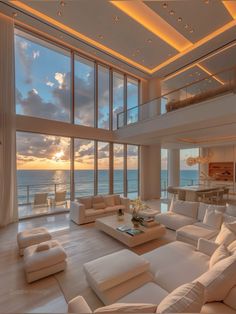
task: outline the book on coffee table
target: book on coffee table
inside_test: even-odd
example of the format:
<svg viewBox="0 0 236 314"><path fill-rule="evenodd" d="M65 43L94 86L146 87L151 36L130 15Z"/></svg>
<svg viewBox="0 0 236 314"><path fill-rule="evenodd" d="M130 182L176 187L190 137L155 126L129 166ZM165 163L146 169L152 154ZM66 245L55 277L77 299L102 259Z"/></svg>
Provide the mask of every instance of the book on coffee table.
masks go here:
<svg viewBox="0 0 236 314"><path fill-rule="evenodd" d="M139 229L132 228L132 229L127 230L126 233L132 236L138 235L142 233L143 233L143 231Z"/></svg>
<svg viewBox="0 0 236 314"><path fill-rule="evenodd" d="M116 229L122 232L127 232L130 228L131 227L124 225L122 225L116 228Z"/></svg>

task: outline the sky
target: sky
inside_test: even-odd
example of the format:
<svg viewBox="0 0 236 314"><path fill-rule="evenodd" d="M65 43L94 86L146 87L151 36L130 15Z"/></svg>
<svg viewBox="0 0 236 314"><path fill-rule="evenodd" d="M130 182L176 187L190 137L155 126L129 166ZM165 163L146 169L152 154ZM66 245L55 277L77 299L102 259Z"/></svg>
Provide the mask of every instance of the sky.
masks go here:
<svg viewBox="0 0 236 314"><path fill-rule="evenodd" d="M66 122L70 122L71 85L70 81L71 69L70 52L54 46L29 36L26 37L21 33L15 36L16 91L16 113L24 115L33 116ZM18 169L70 169L70 139L66 138L47 135L17 132L17 163ZM94 126L94 63L77 55L75 61L75 123L88 126ZM108 129L109 125L109 71L106 67L98 66L98 127ZM75 139L75 169L94 169L94 141ZM117 124L116 117L117 113L123 111L124 83L122 75L115 73L113 77L113 104L114 130ZM128 99L127 103L128 109L138 105L138 88L136 82L129 78L127 88ZM100 169L108 169L108 144L100 143L98 152ZM123 152L121 146L115 145L115 169L123 169ZM128 161L130 169L137 167L137 153L134 146L130 146L129 157ZM129 121L137 120L137 111L133 110L128 116ZM181 157L182 168L188 168L184 162L187 153ZM163 169L167 166L165 153L162 158Z"/></svg>

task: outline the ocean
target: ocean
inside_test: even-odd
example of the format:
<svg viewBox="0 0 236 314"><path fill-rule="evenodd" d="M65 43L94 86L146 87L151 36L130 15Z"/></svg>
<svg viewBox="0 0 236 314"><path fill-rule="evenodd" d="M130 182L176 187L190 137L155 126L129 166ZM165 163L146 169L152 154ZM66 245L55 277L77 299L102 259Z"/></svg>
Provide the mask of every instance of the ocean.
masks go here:
<svg viewBox="0 0 236 314"><path fill-rule="evenodd" d="M47 192L49 197L54 195L55 190L66 190L68 200L70 197L70 170L17 170L18 204L25 204L33 201L35 193ZM90 195L94 194L94 170L75 170L74 174L75 188L75 197ZM138 192L138 170L128 170L127 175L128 197L133 198L137 196ZM98 194L105 194L109 193L109 170L98 170ZM181 185L190 185L196 183L198 180L198 170L181 170L180 177ZM114 193L123 194L123 170L114 170ZM167 170L161 170L161 185L163 192L168 185L167 180L168 175Z"/></svg>

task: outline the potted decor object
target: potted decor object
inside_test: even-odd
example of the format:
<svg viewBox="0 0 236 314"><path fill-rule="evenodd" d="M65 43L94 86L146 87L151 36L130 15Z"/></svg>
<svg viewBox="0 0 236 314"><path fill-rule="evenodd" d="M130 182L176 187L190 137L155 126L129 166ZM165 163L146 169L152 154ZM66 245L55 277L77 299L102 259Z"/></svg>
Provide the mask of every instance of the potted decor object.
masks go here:
<svg viewBox="0 0 236 314"><path fill-rule="evenodd" d="M139 227L140 223L140 222L142 219L139 214L141 211L146 209L149 208L144 202L142 202L140 198L137 198L132 201L131 202L131 208L132 218L131 220L135 228Z"/></svg>
<svg viewBox="0 0 236 314"><path fill-rule="evenodd" d="M117 214L117 218L119 221L123 221L124 219L124 213L123 209L118 209Z"/></svg>

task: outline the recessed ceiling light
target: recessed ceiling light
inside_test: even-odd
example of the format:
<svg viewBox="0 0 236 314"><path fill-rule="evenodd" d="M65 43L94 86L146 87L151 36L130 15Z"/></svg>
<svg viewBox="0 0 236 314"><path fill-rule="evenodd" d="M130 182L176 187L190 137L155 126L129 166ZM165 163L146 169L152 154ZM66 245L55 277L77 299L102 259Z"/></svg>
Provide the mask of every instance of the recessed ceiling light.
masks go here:
<svg viewBox="0 0 236 314"><path fill-rule="evenodd" d="M184 26L185 29L188 29L189 27L188 23L187 25L186 23Z"/></svg>
<svg viewBox="0 0 236 314"><path fill-rule="evenodd" d="M182 18L180 17L178 17L177 21L180 22L182 21Z"/></svg>
<svg viewBox="0 0 236 314"><path fill-rule="evenodd" d="M192 29L188 32L193 33L195 31Z"/></svg>
<svg viewBox="0 0 236 314"><path fill-rule="evenodd" d="M209 0L205 0L205 4L209 4Z"/></svg>
<svg viewBox="0 0 236 314"><path fill-rule="evenodd" d="M121 19L117 16L113 16L115 17L113 18L115 22L117 22Z"/></svg>
<svg viewBox="0 0 236 314"><path fill-rule="evenodd" d="M101 39L105 38L104 37L104 36L100 34L100 35L97 36Z"/></svg>
<svg viewBox="0 0 236 314"><path fill-rule="evenodd" d="M58 16L62 16L62 12L60 11L58 11L57 14Z"/></svg>
<svg viewBox="0 0 236 314"><path fill-rule="evenodd" d="M163 8L167 8L168 7L167 3L164 3L163 6Z"/></svg>
<svg viewBox="0 0 236 314"><path fill-rule="evenodd" d="M18 16L18 13L17 12L13 12L12 16L14 17L14 18Z"/></svg>
<svg viewBox="0 0 236 314"><path fill-rule="evenodd" d="M152 43L152 39L147 39L147 41L150 45Z"/></svg>
<svg viewBox="0 0 236 314"><path fill-rule="evenodd" d="M63 6L65 6L65 1L60 1L60 5Z"/></svg>
<svg viewBox="0 0 236 314"><path fill-rule="evenodd" d="M175 13L172 9L170 12L169 10L169 14L173 16Z"/></svg>

